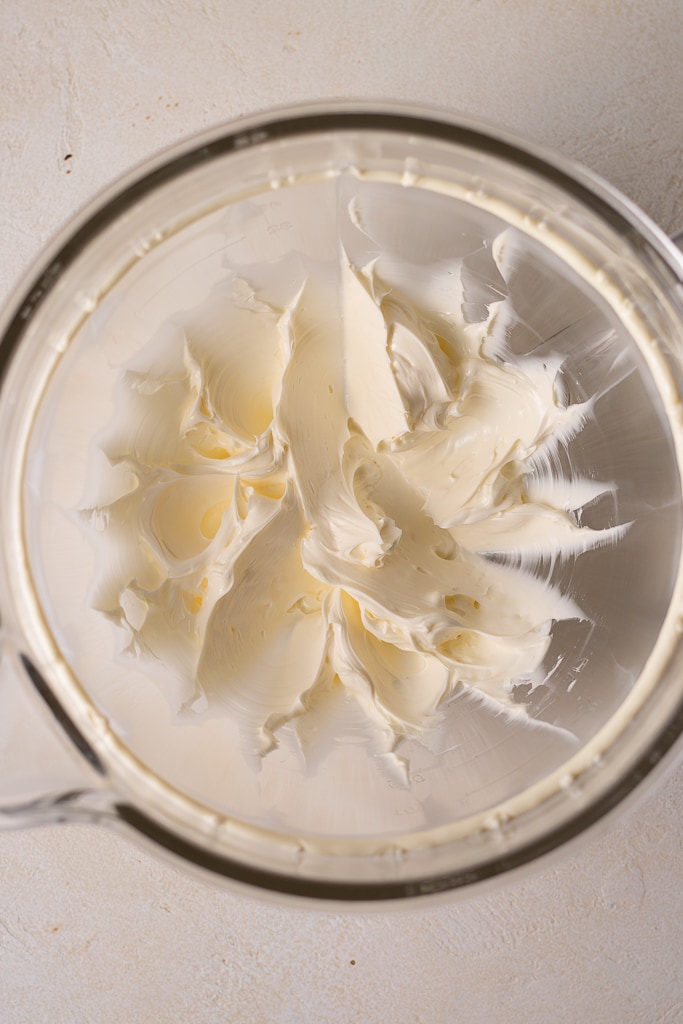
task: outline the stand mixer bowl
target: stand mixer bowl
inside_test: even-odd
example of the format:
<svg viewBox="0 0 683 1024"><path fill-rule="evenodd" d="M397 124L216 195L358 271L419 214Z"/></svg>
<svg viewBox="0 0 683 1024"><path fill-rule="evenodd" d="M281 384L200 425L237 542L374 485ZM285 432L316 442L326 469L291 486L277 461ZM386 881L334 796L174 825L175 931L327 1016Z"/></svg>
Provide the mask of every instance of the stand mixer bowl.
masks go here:
<svg viewBox="0 0 683 1024"><path fill-rule="evenodd" d="M312 899L376 901L460 890L523 865L566 843L623 801L673 746L683 727L681 623L683 262L675 246L630 203L581 169L477 123L417 109L348 104L280 111L219 129L158 158L100 197L52 246L2 325L2 678L6 702L21 698L70 748L84 785L59 792L50 787L49 755L34 754L35 785L30 794L7 781L0 816L4 825L83 817L112 822L222 879Z"/></svg>

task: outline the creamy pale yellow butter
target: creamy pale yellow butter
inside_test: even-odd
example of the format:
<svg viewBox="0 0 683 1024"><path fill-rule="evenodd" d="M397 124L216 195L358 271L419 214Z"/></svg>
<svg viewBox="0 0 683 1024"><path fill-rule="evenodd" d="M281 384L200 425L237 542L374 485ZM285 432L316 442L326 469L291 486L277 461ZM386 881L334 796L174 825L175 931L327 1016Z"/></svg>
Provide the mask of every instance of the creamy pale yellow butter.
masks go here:
<svg viewBox="0 0 683 1024"><path fill-rule="evenodd" d="M227 268L225 282L199 311L192 312L138 357L122 379L113 423L103 444L119 488L116 500L103 500L92 514L104 542L96 605L126 630L132 652L162 661L182 684L186 711L227 713L239 720L252 750L263 755L277 745L278 729L292 721L304 754L314 747L340 691L360 708L377 752L389 753L402 736L421 735L439 720L444 699L461 686L522 715L512 689L520 681L533 687L544 678L543 663L554 621L584 616L574 601L531 570L538 558L567 558L621 536L624 526L596 531L581 526L574 512L609 487L608 483L558 476L555 456L592 416L590 404L566 404L558 359L514 355L507 347L509 307L506 282L513 271L514 236L508 231L496 237L487 256L498 277L477 290L457 260L432 266L425 287L375 258L358 264L340 243L336 259L287 258L255 281L248 266ZM352 202L347 213L356 232L367 230Z"/></svg>

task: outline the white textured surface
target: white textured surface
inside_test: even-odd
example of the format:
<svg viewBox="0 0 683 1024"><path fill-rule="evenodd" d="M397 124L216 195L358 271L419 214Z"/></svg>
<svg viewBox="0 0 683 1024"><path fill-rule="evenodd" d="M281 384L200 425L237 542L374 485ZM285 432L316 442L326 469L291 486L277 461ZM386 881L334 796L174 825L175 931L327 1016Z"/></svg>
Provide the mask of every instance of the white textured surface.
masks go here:
<svg viewBox="0 0 683 1024"><path fill-rule="evenodd" d="M412 911L335 916L268 905L216 890L187 877L105 830L72 827L0 836L0 1019L4 1022L173 1022L427 1024L538 1024L589 1021L593 1024L675 1024L683 1020L683 771L677 770L623 820L616 820L552 866L466 901ZM72 211L120 173L162 146L214 123L278 103L336 96L382 97L434 103L502 123L582 161L625 191L670 232L683 230L683 6L679 0L545 0L402 0L294 2L290 0L173 0L3 0L0 11L0 299Z"/></svg>

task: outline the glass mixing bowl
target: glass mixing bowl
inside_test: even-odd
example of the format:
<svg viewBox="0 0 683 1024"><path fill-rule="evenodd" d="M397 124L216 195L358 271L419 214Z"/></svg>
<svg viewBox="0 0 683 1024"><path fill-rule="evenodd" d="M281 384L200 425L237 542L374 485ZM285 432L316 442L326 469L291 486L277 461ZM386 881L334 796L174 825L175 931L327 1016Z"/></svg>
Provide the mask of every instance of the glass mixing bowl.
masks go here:
<svg viewBox="0 0 683 1024"><path fill-rule="evenodd" d="M308 898L374 901L460 889L531 862L575 836L622 801L674 745L683 725L681 623L683 262L677 248L629 202L581 169L492 129L425 110L348 104L278 111L213 131L155 159L101 196L54 242L2 323L0 418L2 498L2 749L7 765L1 799L4 826L86 818L115 823L218 877ZM380 547L346 546L347 561L311 571L318 590L299 585L301 552L331 526L343 480ZM412 522L435 524L435 507L450 509L439 527L445 576L405 556ZM524 651L496 674L480 667L480 645L510 639L512 620L523 622ZM267 533L290 493L284 468L296 450L302 533ZM273 608L286 598L299 653L272 641ZM442 634L427 616L428 656L414 627L422 598L458 627ZM512 441L470 489L461 501L493 429ZM377 425L376 415L399 380L399 389L401 429ZM328 418L341 415L335 381L345 381L343 457ZM374 590L364 606L361 579L383 582L383 619ZM356 641L343 651L339 637L353 619ZM464 566L481 589L454 586ZM533 413L537 427L529 443L522 423ZM305 521L314 504L321 520Z"/></svg>

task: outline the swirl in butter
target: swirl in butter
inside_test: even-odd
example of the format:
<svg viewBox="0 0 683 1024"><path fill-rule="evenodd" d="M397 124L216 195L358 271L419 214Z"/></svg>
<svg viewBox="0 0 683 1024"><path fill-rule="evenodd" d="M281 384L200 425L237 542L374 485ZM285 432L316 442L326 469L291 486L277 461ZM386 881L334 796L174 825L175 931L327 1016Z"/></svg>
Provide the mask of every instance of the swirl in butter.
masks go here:
<svg viewBox="0 0 683 1024"><path fill-rule="evenodd" d="M577 604L534 568L618 539L623 527L595 531L581 526L575 511L607 488L604 483L559 478L550 468L591 415L591 402L571 404L563 395L560 359L513 355L507 344L512 316L507 285L514 273L514 236L507 230L483 248L486 272L473 287L472 260L441 261L410 274L380 253L355 263L341 242L336 262L290 253L270 268L232 267L209 301L170 328L123 376L114 423L103 445L117 480L118 497L100 502L96 518L115 555L101 571L96 606L128 631L131 652L159 660L182 683L180 705L196 714L221 712L238 718L252 753L265 754L276 746L278 730L291 721L305 754L324 714L342 699L359 705L378 752L391 752L402 737L422 735L439 720L448 695L463 688L516 714L525 714L512 693L515 682L540 683L554 621L583 616ZM372 241L353 202L348 208L348 228Z"/></svg>

